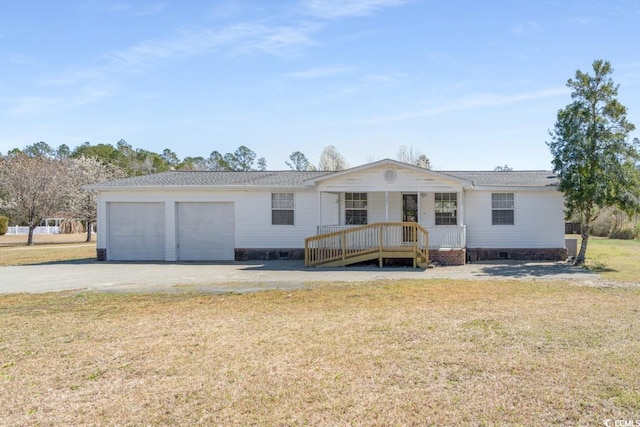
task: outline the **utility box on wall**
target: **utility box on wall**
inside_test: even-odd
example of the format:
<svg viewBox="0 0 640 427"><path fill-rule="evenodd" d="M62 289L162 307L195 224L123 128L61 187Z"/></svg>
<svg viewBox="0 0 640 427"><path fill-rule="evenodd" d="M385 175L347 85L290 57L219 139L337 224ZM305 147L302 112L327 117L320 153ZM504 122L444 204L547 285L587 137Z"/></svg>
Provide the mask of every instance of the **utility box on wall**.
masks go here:
<svg viewBox="0 0 640 427"><path fill-rule="evenodd" d="M573 257L577 256L577 239L575 238L566 238L565 241L565 246L567 250L568 257Z"/></svg>

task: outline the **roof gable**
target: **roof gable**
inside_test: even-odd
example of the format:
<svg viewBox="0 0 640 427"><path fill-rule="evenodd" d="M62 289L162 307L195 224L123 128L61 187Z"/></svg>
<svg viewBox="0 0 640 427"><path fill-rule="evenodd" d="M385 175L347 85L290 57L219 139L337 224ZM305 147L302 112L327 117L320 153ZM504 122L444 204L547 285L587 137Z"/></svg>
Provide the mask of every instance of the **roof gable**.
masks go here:
<svg viewBox="0 0 640 427"><path fill-rule="evenodd" d="M379 161L340 171L330 173L312 178L307 182L322 188L348 186L359 186L364 189L374 187L380 190L387 188L391 190L395 187L436 187L441 186L448 189L455 188L472 188L472 182L467 179L423 168L389 159Z"/></svg>

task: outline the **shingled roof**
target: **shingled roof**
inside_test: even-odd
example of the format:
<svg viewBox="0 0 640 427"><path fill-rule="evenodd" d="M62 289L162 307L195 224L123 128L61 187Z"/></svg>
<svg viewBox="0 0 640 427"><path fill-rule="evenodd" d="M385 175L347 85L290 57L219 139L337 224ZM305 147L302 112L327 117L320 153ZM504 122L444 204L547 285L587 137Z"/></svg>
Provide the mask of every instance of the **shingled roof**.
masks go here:
<svg viewBox="0 0 640 427"><path fill-rule="evenodd" d="M558 185L558 178L553 172L549 171L448 171L442 173L467 180L472 182L474 187L554 187Z"/></svg>
<svg viewBox="0 0 640 427"><path fill-rule="evenodd" d="M115 180L89 186L95 189L147 188L200 187L304 187L307 181L331 174L333 172L303 171L251 171L247 172L227 171L171 171ZM559 183L556 175L549 171L439 171L439 173L466 180L472 183L473 187L520 187L524 188L541 187L555 187Z"/></svg>
<svg viewBox="0 0 640 427"><path fill-rule="evenodd" d="M294 187L303 186L306 180L328 174L330 172L281 171L170 171L154 174L125 178L96 184L95 187L105 188L110 187L118 188L127 187L166 187L201 186L253 186L257 187L274 186Z"/></svg>

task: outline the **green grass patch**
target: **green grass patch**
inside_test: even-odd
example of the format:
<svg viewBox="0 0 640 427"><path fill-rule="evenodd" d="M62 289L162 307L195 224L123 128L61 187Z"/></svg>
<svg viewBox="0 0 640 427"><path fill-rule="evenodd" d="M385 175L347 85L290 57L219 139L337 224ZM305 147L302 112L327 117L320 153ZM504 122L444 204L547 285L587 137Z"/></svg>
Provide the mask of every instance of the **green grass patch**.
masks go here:
<svg viewBox="0 0 640 427"><path fill-rule="evenodd" d="M601 274L604 278L617 281L636 282L640 282L640 241L636 240L622 240L597 237L590 237L587 250L586 268ZM580 246L580 238L578 244L578 249Z"/></svg>

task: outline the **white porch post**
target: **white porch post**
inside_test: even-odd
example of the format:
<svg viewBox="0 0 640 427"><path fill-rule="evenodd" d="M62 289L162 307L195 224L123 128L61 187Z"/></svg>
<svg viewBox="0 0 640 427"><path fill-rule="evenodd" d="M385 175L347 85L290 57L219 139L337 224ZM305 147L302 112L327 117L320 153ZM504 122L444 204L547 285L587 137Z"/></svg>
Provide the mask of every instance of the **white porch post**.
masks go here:
<svg viewBox="0 0 640 427"><path fill-rule="evenodd" d="M389 196L388 191L385 191L385 222L389 222Z"/></svg>
<svg viewBox="0 0 640 427"><path fill-rule="evenodd" d="M419 225L421 221L421 194L422 194L419 190L417 193L417 216L416 221Z"/></svg>
<svg viewBox="0 0 640 427"><path fill-rule="evenodd" d="M464 189L458 193L460 200L460 220L458 225L461 229L461 246L466 249L466 223L465 200L465 196Z"/></svg>
<svg viewBox="0 0 640 427"><path fill-rule="evenodd" d="M460 200L459 209L459 221L458 226L462 226L465 225L466 221L465 217L464 200L464 192L462 191L458 193L458 199Z"/></svg>
<svg viewBox="0 0 640 427"><path fill-rule="evenodd" d="M318 191L318 210L319 208L318 215L318 226L322 226L323 225L322 220L322 192L320 191Z"/></svg>

